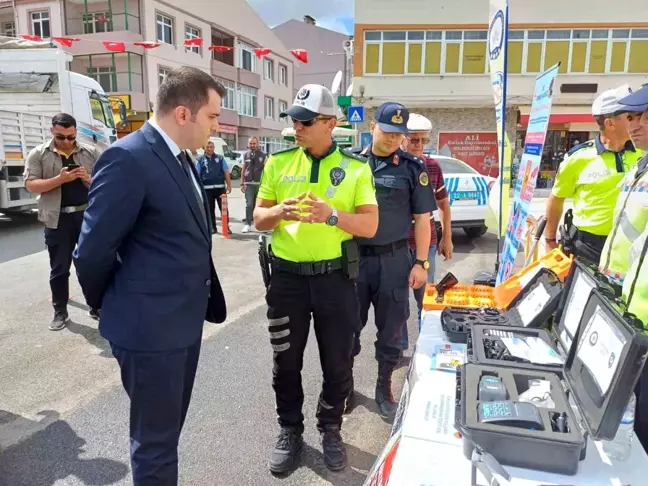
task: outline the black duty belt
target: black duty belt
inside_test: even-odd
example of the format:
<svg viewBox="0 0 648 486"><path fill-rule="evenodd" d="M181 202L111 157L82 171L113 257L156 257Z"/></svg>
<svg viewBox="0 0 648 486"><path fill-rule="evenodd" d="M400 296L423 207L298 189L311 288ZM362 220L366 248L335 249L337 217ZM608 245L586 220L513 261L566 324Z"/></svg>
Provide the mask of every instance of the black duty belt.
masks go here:
<svg viewBox="0 0 648 486"><path fill-rule="evenodd" d="M360 246L360 254L363 256L376 256L390 253L394 253L395 251L405 247L408 245L408 240L404 239L396 242L384 245L372 245Z"/></svg>
<svg viewBox="0 0 648 486"><path fill-rule="evenodd" d="M314 262L293 262L274 257L272 260L273 270L275 271L293 274L303 276L315 276L329 274L342 270L342 265L341 258Z"/></svg>
<svg viewBox="0 0 648 486"><path fill-rule="evenodd" d="M65 214L69 214L78 212L83 211L88 208L89 204L82 204L84 205L71 206L67 206L61 207L61 213Z"/></svg>

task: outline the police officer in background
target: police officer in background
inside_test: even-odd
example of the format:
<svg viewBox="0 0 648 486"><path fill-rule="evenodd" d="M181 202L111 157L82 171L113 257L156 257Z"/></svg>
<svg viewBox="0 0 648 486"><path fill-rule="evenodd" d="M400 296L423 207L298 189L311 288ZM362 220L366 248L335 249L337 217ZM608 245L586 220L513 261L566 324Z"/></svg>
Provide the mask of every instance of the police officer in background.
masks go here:
<svg viewBox="0 0 648 486"><path fill-rule="evenodd" d="M546 214L547 222L545 232L546 247L548 251L557 246L556 237L557 230L563 211L565 198L574 197L573 223L576 229L573 246L574 254L595 264L599 263L605 241L613 226L613 213L620 190L619 184L627 172L633 168L641 156L641 152L636 150L630 139L628 132L627 108L618 100L630 93L630 87L626 85L619 88L603 92L593 103L592 111L601 131L597 138L579 145L570 150L560 166L552 192L547 203Z"/></svg>
<svg viewBox="0 0 648 486"><path fill-rule="evenodd" d="M231 180L229 167L223 156L215 153L215 146L210 140L205 147L205 152L197 157L196 164L196 169L202 181L207 197L213 234L218 232L216 224L215 208L217 204L222 216L222 205L221 196L226 193L231 193Z"/></svg>
<svg viewBox="0 0 648 486"><path fill-rule="evenodd" d="M317 407L317 426L321 435L325 465L332 470L340 470L346 466L346 452L340 434L345 401L351 388L352 376L351 355L354 335L359 329L359 313L355 280L360 272L357 245L352 236L372 237L378 228L378 211L372 175L366 160L340 150L331 137L336 124L336 104L331 92L323 86L311 84L302 87L297 94L292 107L279 116L290 117L294 126L297 147L273 154L265 166L254 215L255 227L261 231L273 231L271 248L272 272L267 293L270 340L274 353L273 386L276 395L277 411L281 431L269 462L271 473L283 473L292 468L302 443L303 421L302 407L304 396L301 379L302 364L312 314L323 374L323 384Z"/></svg>
<svg viewBox="0 0 648 486"><path fill-rule="evenodd" d="M410 313L409 300L409 288L417 289L426 284L430 265L428 260L431 232L430 216L437 207L429 185L429 177L422 160L400 149L408 130L409 111L400 103L386 102L379 107L371 124L372 144L363 150L374 175L379 211L379 226L376 235L372 237L357 238L360 245L361 264L358 285L362 328L366 325L370 306L373 305L378 335L375 345L378 370L375 398L381 417L392 420L397 409L391 388L391 376L407 346L402 340ZM408 241L411 220L415 220L415 237L416 255L410 252ZM354 339L354 357L360 353L360 332ZM347 408L353 407L353 397L351 393Z"/></svg>
<svg viewBox="0 0 648 486"><path fill-rule="evenodd" d="M54 331L63 330L69 321L67 306L69 299L69 279L73 253L80 234L84 212L88 205L88 193L93 169L99 154L96 148L77 142L77 122L70 114L60 113L52 118L51 139L31 150L26 159L24 177L26 190L38 194L39 219L45 226L45 243L48 250L51 270L50 279L54 317L48 329ZM90 309L89 316L95 319L99 319L99 309Z"/></svg>
<svg viewBox="0 0 648 486"><path fill-rule="evenodd" d="M263 171L267 156L263 151L259 149L259 140L255 137L250 137L248 144L249 149L245 153L243 157L243 166L241 180L241 191L245 194L246 204L245 224L242 230L243 233L249 233L253 224L253 214Z"/></svg>

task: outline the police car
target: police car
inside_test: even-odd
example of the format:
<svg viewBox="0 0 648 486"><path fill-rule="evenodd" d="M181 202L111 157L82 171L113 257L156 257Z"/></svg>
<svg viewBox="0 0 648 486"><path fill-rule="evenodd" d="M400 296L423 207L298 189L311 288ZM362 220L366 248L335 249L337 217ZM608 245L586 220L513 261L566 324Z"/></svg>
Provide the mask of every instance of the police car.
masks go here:
<svg viewBox="0 0 648 486"><path fill-rule="evenodd" d="M483 175L461 160L450 157L438 155L429 155L439 163L443 172L446 189L448 191L451 208L452 228L462 228L469 237L476 238L485 234L487 230L485 222L488 199L492 185L496 182L495 178ZM435 211L435 222L440 229L438 213Z"/></svg>

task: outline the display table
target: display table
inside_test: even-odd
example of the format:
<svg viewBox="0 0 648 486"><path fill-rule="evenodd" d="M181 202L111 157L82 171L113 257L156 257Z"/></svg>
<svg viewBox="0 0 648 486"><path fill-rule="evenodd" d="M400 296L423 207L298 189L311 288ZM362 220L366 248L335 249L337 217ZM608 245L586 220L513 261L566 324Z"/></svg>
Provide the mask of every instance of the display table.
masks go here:
<svg viewBox="0 0 648 486"><path fill-rule="evenodd" d="M432 369L432 357L436 345L447 343L440 322L440 312L424 312L421 331L410 366L390 440L367 479L366 485L386 486L407 485L462 486L471 484L471 463L463 454L462 440L453 427L456 390L456 374ZM511 476L511 482L496 476L501 485L525 486L557 485L598 486L616 486L648 484L648 458L636 437L633 442L631 456L625 461L610 460L602 449L602 443L589 439L586 459L580 463L577 475L568 476L504 466ZM487 485L485 478L478 472L478 484Z"/></svg>

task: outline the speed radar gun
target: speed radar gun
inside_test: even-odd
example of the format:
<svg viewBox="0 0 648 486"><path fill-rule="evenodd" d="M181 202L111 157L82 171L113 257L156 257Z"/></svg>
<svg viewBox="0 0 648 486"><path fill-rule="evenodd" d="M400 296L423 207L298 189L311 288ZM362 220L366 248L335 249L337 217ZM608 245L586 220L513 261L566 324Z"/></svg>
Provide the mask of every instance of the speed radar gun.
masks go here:
<svg viewBox="0 0 648 486"><path fill-rule="evenodd" d="M270 235L261 235L259 238L259 247L258 251L259 255L259 260L261 268L262 276L265 287L268 288L270 284L271 274L271 252Z"/></svg>

